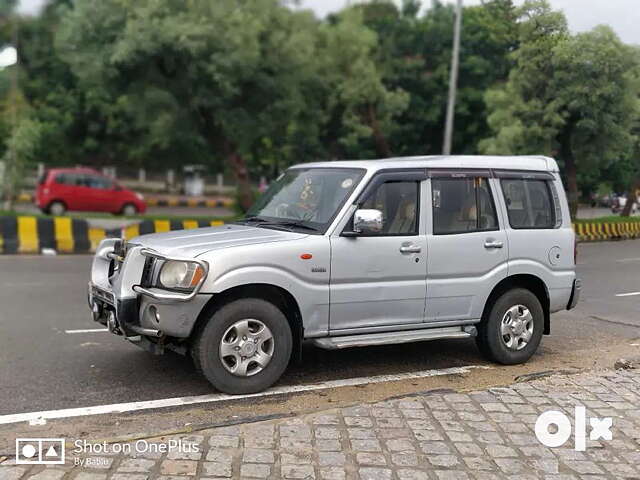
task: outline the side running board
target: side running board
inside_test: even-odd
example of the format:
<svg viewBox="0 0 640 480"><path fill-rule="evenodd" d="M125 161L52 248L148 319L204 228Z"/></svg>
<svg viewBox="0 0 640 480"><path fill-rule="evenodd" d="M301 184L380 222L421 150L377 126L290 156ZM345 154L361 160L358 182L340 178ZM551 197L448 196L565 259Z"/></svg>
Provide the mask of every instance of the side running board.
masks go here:
<svg viewBox="0 0 640 480"><path fill-rule="evenodd" d="M463 327L446 327L404 331L387 332L331 337L313 339L312 343L321 348L330 350L357 347L380 345L399 344L439 339L468 338L474 337L478 334L475 326L465 326Z"/></svg>

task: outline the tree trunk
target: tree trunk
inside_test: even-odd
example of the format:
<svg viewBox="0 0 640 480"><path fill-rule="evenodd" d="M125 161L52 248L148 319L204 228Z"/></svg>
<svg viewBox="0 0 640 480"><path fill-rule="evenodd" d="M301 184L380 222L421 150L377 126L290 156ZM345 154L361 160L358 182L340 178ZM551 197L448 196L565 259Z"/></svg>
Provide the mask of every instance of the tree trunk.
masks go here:
<svg viewBox="0 0 640 480"><path fill-rule="evenodd" d="M3 209L9 211L13 210L14 191L12 187L11 182L5 182L4 196ZM5 169L5 175L7 173Z"/></svg>
<svg viewBox="0 0 640 480"><path fill-rule="evenodd" d="M367 115L368 123L372 130L376 151L378 156L386 158L391 157L392 153L386 138L381 129L378 121L376 111L373 104L368 104Z"/></svg>
<svg viewBox="0 0 640 480"><path fill-rule="evenodd" d="M571 135L573 127L571 123L568 123L563 132L560 138L560 147L562 159L564 162L567 181L568 198L571 218L574 219L577 217L579 194L577 180L577 169L571 145Z"/></svg>
<svg viewBox="0 0 640 480"><path fill-rule="evenodd" d="M640 190L640 178L637 178L635 182L632 185L627 194L627 202L622 212L621 211L621 216L625 217L629 217L631 214L633 206L636 200L636 191Z"/></svg>
<svg viewBox="0 0 640 480"><path fill-rule="evenodd" d="M237 186L237 197L238 205L243 212L245 212L250 208L254 201L253 194L249 180L249 175L245 160L239 153L235 144L228 140L224 140L224 149L226 157L233 171Z"/></svg>

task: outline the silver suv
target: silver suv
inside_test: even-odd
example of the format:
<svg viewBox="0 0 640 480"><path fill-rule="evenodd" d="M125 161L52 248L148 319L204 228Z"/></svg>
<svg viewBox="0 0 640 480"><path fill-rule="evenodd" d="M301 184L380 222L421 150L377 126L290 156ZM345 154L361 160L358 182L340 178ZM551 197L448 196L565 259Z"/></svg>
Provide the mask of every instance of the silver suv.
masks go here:
<svg viewBox="0 0 640 480"><path fill-rule="evenodd" d="M277 179L243 219L228 225L139 236L126 243L118 239L106 239L99 245L92 266L89 301L94 319L137 345L158 354L168 349L193 356L194 363L217 389L232 394L256 392L269 387L280 378L292 357L299 357L303 340L326 349L474 337L481 352L491 360L505 365L526 362L538 348L543 334L550 334L550 313L576 306L581 286L575 275L575 238L556 161L545 157L462 157L452 156L313 163L293 166Z"/></svg>

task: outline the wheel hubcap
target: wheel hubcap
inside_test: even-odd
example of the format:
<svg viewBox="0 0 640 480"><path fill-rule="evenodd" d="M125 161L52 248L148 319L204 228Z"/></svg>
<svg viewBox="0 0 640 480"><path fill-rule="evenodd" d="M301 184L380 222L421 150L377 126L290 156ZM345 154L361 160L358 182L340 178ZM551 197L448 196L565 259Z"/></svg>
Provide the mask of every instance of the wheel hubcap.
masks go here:
<svg viewBox="0 0 640 480"><path fill-rule="evenodd" d="M533 333L534 324L532 315L528 308L522 305L515 305L507 310L503 317L501 324L501 338L505 345L511 350L517 351L523 349L528 344L532 337Z"/></svg>
<svg viewBox="0 0 640 480"><path fill-rule="evenodd" d="M270 362L273 356L274 348L274 339L270 330L262 321L255 319L244 319L236 322L225 331L220 344L219 354L222 364L226 370L235 375L245 377L255 375L264 369Z"/></svg>

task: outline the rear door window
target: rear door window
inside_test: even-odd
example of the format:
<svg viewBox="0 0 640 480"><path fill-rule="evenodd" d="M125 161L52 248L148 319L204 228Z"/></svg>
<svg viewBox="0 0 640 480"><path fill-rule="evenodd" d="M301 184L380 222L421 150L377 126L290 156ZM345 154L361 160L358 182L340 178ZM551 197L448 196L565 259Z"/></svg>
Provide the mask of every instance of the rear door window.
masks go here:
<svg viewBox="0 0 640 480"><path fill-rule="evenodd" d="M91 175L86 175L86 186L93 188L105 190L109 190L113 188L113 182L107 178L99 176Z"/></svg>
<svg viewBox="0 0 640 480"><path fill-rule="evenodd" d="M490 231L498 229L497 215L490 188L487 178L477 177L473 178L432 178L433 233L437 235L467 233L481 231Z"/></svg>
<svg viewBox="0 0 640 480"><path fill-rule="evenodd" d="M78 174L72 173L61 173L56 175L55 179L55 183L63 185L74 186L80 185L79 180Z"/></svg>
<svg viewBox="0 0 640 480"><path fill-rule="evenodd" d="M551 229L557 226L556 209L549 181L537 179L501 179L501 185L507 209L508 217L511 228L518 229Z"/></svg>

